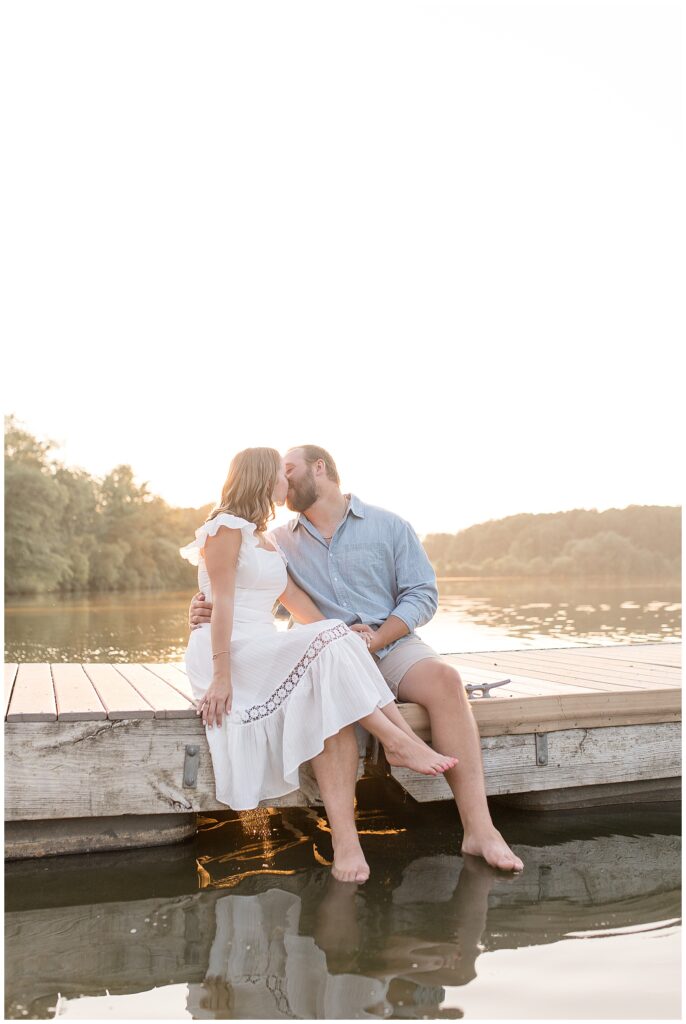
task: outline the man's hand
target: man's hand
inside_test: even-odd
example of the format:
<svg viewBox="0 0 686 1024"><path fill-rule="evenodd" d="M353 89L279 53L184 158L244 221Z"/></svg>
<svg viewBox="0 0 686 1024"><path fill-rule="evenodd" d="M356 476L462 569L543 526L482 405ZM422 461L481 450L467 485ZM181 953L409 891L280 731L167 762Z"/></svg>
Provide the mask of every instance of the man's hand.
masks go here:
<svg viewBox="0 0 686 1024"><path fill-rule="evenodd" d="M212 602L205 602L205 595L202 593L197 593L192 599L189 607L188 620L191 629L197 629L201 625L211 621Z"/></svg>
<svg viewBox="0 0 686 1024"><path fill-rule="evenodd" d="M360 623L350 626L350 629L360 634L367 644L368 649L371 655L372 654L381 647L376 641L375 630L367 624Z"/></svg>

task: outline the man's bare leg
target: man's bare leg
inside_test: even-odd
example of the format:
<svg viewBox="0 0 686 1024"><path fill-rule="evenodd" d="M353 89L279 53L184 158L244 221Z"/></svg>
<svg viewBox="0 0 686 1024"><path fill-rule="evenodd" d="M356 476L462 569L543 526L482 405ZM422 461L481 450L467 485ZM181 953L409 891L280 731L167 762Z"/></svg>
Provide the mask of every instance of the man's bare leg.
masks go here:
<svg viewBox="0 0 686 1024"><path fill-rule="evenodd" d="M401 700L414 702L426 708L430 718L432 741L440 751L448 751L459 758L459 763L443 774L454 794L464 831L462 851L483 858L494 867L504 870L522 870L523 862L511 850L492 822L486 797L479 732L459 672L451 666L436 658L427 658L415 664L404 676L398 688L398 695Z"/></svg>
<svg viewBox="0 0 686 1024"><path fill-rule="evenodd" d="M334 856L332 875L340 881L353 882L363 882L368 879L370 871L359 842L359 838L355 823L355 791L359 754L357 741L353 725L349 725L325 740L323 751L310 760L317 781L331 829Z"/></svg>

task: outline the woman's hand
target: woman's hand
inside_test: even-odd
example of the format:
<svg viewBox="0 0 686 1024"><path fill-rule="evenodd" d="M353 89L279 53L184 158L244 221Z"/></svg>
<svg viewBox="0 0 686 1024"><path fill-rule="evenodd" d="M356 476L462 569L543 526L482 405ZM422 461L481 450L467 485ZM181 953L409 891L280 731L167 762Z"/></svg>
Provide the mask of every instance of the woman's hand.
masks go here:
<svg viewBox="0 0 686 1024"><path fill-rule="evenodd" d="M211 727L216 723L221 728L223 714L228 715L231 710L233 693L231 679L223 678L213 680L203 698L198 703L196 714L202 714L203 725Z"/></svg>

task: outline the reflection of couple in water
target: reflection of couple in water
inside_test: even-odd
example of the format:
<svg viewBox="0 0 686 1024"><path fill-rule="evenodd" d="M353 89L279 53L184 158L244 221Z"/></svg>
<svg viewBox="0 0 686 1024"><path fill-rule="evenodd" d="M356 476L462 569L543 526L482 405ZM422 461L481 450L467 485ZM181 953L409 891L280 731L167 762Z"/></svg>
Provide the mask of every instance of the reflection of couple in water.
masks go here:
<svg viewBox="0 0 686 1024"><path fill-rule="evenodd" d="M421 858L406 867L401 885L393 892L389 932L371 937L361 922L358 888L329 879L323 896L313 899L276 888L256 895L243 896L232 894L220 897L215 904L216 927L205 980L200 987L190 986L188 1008L195 1018L241 1018L352 1019L397 1016L461 1017L460 1011L440 1011L447 986L467 985L476 975L475 966L486 922L488 898L497 874L480 859L466 854L463 858L442 856ZM435 906L439 906L443 934L437 939L422 936L424 922L435 936Z"/></svg>
<svg viewBox="0 0 686 1024"><path fill-rule="evenodd" d="M342 493L332 456L314 445L289 450L283 459L273 448L246 449L233 458L219 503L181 554L198 567L200 594L192 600L192 630L186 654L187 671L206 730L214 770L217 800L239 811L298 789L300 765L311 762L332 831L334 877L343 881L364 882L370 875L355 826L354 799L359 754L354 728L357 722L382 743L389 762L429 775L443 774L454 793L464 830L462 850L504 870L521 870L522 864L493 825L486 800L479 735L459 673L418 637L414 630L429 621L437 609L436 577L416 533L402 517ZM429 713L434 750L415 734L398 711L395 698L424 705ZM285 504L298 515L286 525L266 532L275 506ZM290 630L278 631L272 612L278 601L290 612L295 624Z"/></svg>

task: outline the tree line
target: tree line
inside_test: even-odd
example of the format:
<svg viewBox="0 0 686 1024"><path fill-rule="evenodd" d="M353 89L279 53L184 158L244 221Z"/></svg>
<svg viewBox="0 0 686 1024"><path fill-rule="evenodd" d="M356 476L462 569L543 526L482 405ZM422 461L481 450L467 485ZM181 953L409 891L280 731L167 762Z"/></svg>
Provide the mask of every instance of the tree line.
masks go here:
<svg viewBox="0 0 686 1024"><path fill-rule="evenodd" d="M520 514L471 526L455 534L430 534L424 540L424 546L438 576L523 576L584 577L595 576L673 581L681 580L681 509L677 506L631 505L623 509L612 508L603 511L579 509L546 514Z"/></svg>
<svg viewBox="0 0 686 1024"><path fill-rule="evenodd" d="M5 419L5 586L7 594L145 589L192 589L197 581L196 569L179 556L179 547L188 542L213 505L177 509L149 492L146 484L137 484L131 466L119 465L102 479L64 465L54 456L55 443L36 439L11 416ZM521 514L476 525L454 534L429 534L423 543L438 576L608 576L676 580L681 578L681 513L679 507L633 506L602 511L580 509L550 514Z"/></svg>
<svg viewBox="0 0 686 1024"><path fill-rule="evenodd" d="M180 557L178 548L193 538L195 529L203 522L212 506L176 509L148 491L147 484L137 485L130 465L119 465L103 478L94 478L84 471L67 467L53 457L54 442L37 440L11 416L5 420L5 586L7 594L144 589L190 589L196 584L198 570Z"/></svg>

